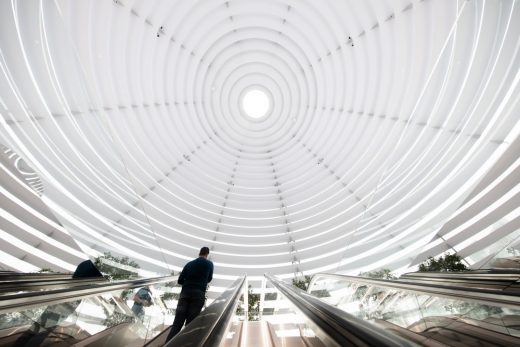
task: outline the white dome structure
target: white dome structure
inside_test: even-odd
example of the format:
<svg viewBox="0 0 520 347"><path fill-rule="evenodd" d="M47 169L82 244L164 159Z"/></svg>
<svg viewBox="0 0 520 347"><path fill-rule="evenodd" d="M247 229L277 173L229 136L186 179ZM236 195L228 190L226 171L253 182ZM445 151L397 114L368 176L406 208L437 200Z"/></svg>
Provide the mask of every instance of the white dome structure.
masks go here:
<svg viewBox="0 0 520 347"><path fill-rule="evenodd" d="M11 1L0 1L0 142L5 154L2 163L1 267L8 270L29 271L44 268L72 271L81 258L100 256L105 252L134 259L147 274L176 272L204 246L210 247L215 269L215 291L225 287L235 278L246 273L253 282L267 272L282 278L325 272L353 274L383 268L404 271L446 251L457 252L470 265L478 269L500 254L520 252L520 136L520 3L513 1L410 1L210 0L196 1L102 0L82 1ZM39 182L35 188L25 182L10 154L22 158Z"/></svg>

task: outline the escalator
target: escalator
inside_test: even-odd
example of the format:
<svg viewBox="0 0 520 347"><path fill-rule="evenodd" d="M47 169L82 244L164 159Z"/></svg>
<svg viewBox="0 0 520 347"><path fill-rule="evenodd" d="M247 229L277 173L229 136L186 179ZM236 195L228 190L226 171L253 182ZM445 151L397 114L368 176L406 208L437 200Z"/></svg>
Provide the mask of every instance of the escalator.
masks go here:
<svg viewBox="0 0 520 347"><path fill-rule="evenodd" d="M270 318L252 322L246 320L247 313L240 315L236 309L245 288L246 278L240 278L207 307L200 315L169 342L165 341L173 316L172 305L167 305L157 294L152 307L146 309L146 315L140 318L134 316L129 306L134 290L149 285L155 293L163 293L177 280L173 276L136 280L108 282L98 278L71 279L70 275L8 274L2 278L0 273L0 346L163 346L232 346L340 346L349 345L408 346L407 342L333 308L303 292L299 292L273 277L268 277L268 281L277 293L277 306Z"/></svg>
<svg viewBox="0 0 520 347"><path fill-rule="evenodd" d="M271 276L266 275L267 285L262 290L264 298L263 307L259 313L260 320L251 322L237 316L235 308L231 309L232 317L228 318L227 328L210 342L200 333L210 331L208 325L196 319L166 346L218 346L222 347L249 346L433 346L520 346L520 291L520 275L510 271L502 272L479 271L465 274L408 274L396 281L380 280L349 276L319 274L314 276L307 292L303 292Z"/></svg>
<svg viewBox="0 0 520 347"><path fill-rule="evenodd" d="M331 305L421 345L430 346L520 346L520 273L508 271L476 271L464 273L412 273L403 275L399 280L386 280L327 274L315 275L309 286L308 292Z"/></svg>
<svg viewBox="0 0 520 347"><path fill-rule="evenodd" d="M339 275L319 274L314 276L306 293L272 276L265 276L260 309L253 313L247 311L247 278L239 278L215 300L194 320L170 341L165 341L174 313L175 300L165 300L176 278L172 276L138 280L109 282L98 279L71 279L61 275L24 276L18 274L0 278L0 346L218 346L222 347L317 346L520 346L520 314L519 275L508 273L497 274L481 272L465 276L445 274L409 274L396 281L381 280ZM147 307L143 317L136 318L130 308L133 291L144 286L151 286L154 295L154 305Z"/></svg>
<svg viewBox="0 0 520 347"><path fill-rule="evenodd" d="M249 347L292 346L318 347L331 346L379 346L383 347L416 346L405 339L339 310L306 293L271 276L266 275L267 281L270 286L271 298L275 297L275 306L268 318L265 314L259 321L246 321L247 313L242 311L242 318L238 313L237 307L243 288L249 287L245 284L245 279L239 279L176 336L165 344L166 347L180 346L207 347L211 346L230 347L245 346ZM165 332L146 345L150 347L163 345Z"/></svg>
<svg viewBox="0 0 520 347"><path fill-rule="evenodd" d="M99 345L114 346L141 346L165 329L171 322L173 311L161 298L160 294L171 290L172 283L176 283L176 278L172 276L135 280L108 282L101 277L74 279L68 274L23 274L1 273L0 278L0 346L95 346ZM136 317L130 308L134 291L145 286L150 286L156 294L153 299L154 305L146 309L142 317Z"/></svg>

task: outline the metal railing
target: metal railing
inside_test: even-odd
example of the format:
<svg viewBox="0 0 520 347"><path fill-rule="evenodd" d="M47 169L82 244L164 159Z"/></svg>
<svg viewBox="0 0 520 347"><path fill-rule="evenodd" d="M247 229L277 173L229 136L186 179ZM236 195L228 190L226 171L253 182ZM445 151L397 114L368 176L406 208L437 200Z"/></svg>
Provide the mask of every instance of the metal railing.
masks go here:
<svg viewBox="0 0 520 347"><path fill-rule="evenodd" d="M451 299L470 301L492 305L500 305L505 307L518 308L520 304L520 296L516 293L503 291L499 292L496 290L470 287L456 286L450 284L444 285L438 281L431 280L429 284L423 283L414 283L395 280L374 279L354 276L331 274L315 274L309 285L310 289L316 281L321 278L337 279L355 283L390 288L419 293L426 293L436 296L440 296Z"/></svg>
<svg viewBox="0 0 520 347"><path fill-rule="evenodd" d="M53 290L4 295L0 296L0 313L22 310L45 305L49 305L98 295L109 292L135 288L162 283L176 281L179 276L166 276L162 277L111 282L103 282L83 284L69 288L62 288Z"/></svg>
<svg viewBox="0 0 520 347"><path fill-rule="evenodd" d="M65 278L49 279L45 278L33 279L28 279L21 277L16 280L12 280L0 281L0 295L4 295L8 293L30 291L34 291L47 290L61 288L71 288L84 285L99 283L107 283L107 280L103 277L81 278L73 278L70 276Z"/></svg>
<svg viewBox="0 0 520 347"><path fill-rule="evenodd" d="M362 320L326 303L306 292L279 280L272 276L266 274L265 276L311 323L319 328L325 335L318 336L323 339L327 345L350 346L390 346L394 347L413 346L417 345L396 335L390 333L368 322Z"/></svg>
<svg viewBox="0 0 520 347"><path fill-rule="evenodd" d="M209 306L202 312L188 325L177 335L165 344L165 346L206 347L218 345L224 336L232 316L234 315L243 286L245 282L245 276L238 279L228 288ZM146 346L151 346L155 344L150 343Z"/></svg>
<svg viewBox="0 0 520 347"><path fill-rule="evenodd" d="M435 284L445 286L455 286L469 288L476 288L487 289L499 292L520 295L520 270L510 269L495 269L491 270L479 270L463 272L418 272L406 273L400 276L398 282L413 282L417 284L423 283L428 284L435 282Z"/></svg>

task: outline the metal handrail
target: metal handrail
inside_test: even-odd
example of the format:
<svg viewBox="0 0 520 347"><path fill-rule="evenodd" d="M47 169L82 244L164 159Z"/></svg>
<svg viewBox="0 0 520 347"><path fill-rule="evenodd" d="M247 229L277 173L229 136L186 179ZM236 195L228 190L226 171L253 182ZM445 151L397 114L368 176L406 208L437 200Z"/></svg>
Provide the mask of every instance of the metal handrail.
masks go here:
<svg viewBox="0 0 520 347"><path fill-rule="evenodd" d="M0 272L0 283L3 283L5 281L16 281L21 279L24 280L39 280L44 279L48 280L63 279L72 278L73 273L29 273L7 272Z"/></svg>
<svg viewBox="0 0 520 347"><path fill-rule="evenodd" d="M107 281L104 277L80 278L72 278L69 276L68 278L58 279L48 279L26 280L27 279L19 280L0 281L0 295L4 295L4 293L20 292L23 291L47 290L55 288L72 288L77 286L98 283L107 283Z"/></svg>
<svg viewBox="0 0 520 347"><path fill-rule="evenodd" d="M410 277L415 278L419 277L432 278L461 279L468 280L485 280L512 281L512 282L520 280L520 270L514 269L486 269L482 270L476 270L460 272L412 272L401 275L400 279Z"/></svg>
<svg viewBox="0 0 520 347"><path fill-rule="evenodd" d="M8 312L15 310L19 311L35 307L59 303L98 295L109 292L136 288L161 283L176 281L179 276L166 276L144 279L140 279L103 283L93 283L86 285L82 285L72 288L68 288L45 291L31 292L6 295L0 296L0 313Z"/></svg>
<svg viewBox="0 0 520 347"><path fill-rule="evenodd" d="M245 282L245 276L238 279L228 288L209 306L191 322L177 335L163 346L206 347L218 345L225 334L229 322L235 312L239 297Z"/></svg>
<svg viewBox="0 0 520 347"><path fill-rule="evenodd" d="M309 289L315 283L318 278L342 279L342 280L356 283L396 289L418 293L427 293L436 296L440 296L458 300L471 301L493 305L498 305L516 308L520 305L520 297L518 294L505 292L497 292L496 290L448 285L441 285L433 282L428 284L416 284L408 282L401 282L397 280L391 280L375 279L353 276L333 274L324 274L320 273L314 275L309 285Z"/></svg>
<svg viewBox="0 0 520 347"><path fill-rule="evenodd" d="M411 346L417 345L400 337L392 334L368 322L362 320L326 303L304 291L289 285L279 280L272 276L265 274L264 276L300 311L309 319L312 324L317 326L326 334L326 338L340 346L390 346L394 347Z"/></svg>
<svg viewBox="0 0 520 347"><path fill-rule="evenodd" d="M436 285L446 286L453 286L469 288L476 288L492 290L500 293L504 293L514 295L520 295L520 270L512 269L505 270L503 269L491 269L489 270L475 270L464 272L419 272L405 273L399 277L398 282L411 282L415 284L419 284L424 283L429 284L434 280Z"/></svg>
<svg viewBox="0 0 520 347"><path fill-rule="evenodd" d="M491 289L499 291L512 286L517 288L520 284L520 270L509 269L506 271L502 269L498 270L476 270L461 272L416 272L406 273L400 276L399 281L435 281L439 284L446 283L459 283L463 286L478 286L480 285L488 287Z"/></svg>

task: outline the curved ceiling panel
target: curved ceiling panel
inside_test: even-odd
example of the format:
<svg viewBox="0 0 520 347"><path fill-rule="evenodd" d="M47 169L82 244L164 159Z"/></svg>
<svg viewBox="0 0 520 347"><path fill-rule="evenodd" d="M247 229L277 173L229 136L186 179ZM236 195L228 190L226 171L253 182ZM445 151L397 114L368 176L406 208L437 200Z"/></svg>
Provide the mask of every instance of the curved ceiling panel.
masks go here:
<svg viewBox="0 0 520 347"><path fill-rule="evenodd" d="M147 272L177 271L204 245L211 247L218 287L244 272L257 279L266 271L285 278L320 271L353 273L384 267L402 270L449 249L460 252L468 263L477 267L518 238L519 122L520 11L515 1L298 1L294 0L174 1L56 1L30 2L13 0L0 2L0 81L1 143L16 150L37 172L45 186L42 198L87 255L96 256L106 251L134 258ZM22 260L29 248L18 245L16 237L6 226L2 232L15 236L5 253ZM59 268L63 266L48 258L45 264ZM16 201L27 214L35 212ZM249 100L256 92L263 100ZM12 215L4 208L4 219Z"/></svg>

